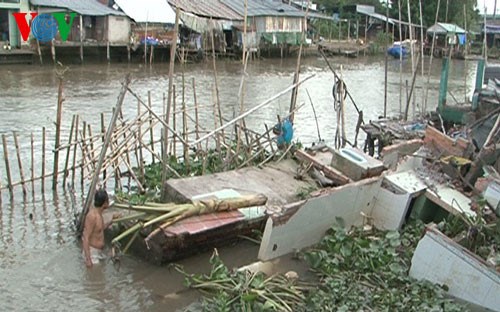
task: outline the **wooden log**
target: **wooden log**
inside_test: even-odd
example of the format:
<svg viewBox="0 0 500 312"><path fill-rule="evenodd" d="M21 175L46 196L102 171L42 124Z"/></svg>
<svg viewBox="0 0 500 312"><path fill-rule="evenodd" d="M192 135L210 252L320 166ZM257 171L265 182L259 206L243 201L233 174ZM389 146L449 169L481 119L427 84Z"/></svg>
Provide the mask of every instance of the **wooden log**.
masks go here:
<svg viewBox="0 0 500 312"><path fill-rule="evenodd" d="M126 77L119 95L115 111L108 127L105 139L98 163L96 167L96 172L92 180L85 202L81 216L79 224L78 231L80 234L83 230L83 226L86 214L90 208L96 190L97 184L104 159L106 155L107 149L110 143L112 133L114 128L126 94L130 81L130 77L129 73Z"/></svg>
<svg viewBox="0 0 500 312"><path fill-rule="evenodd" d="M26 188L24 172L22 164L22 160L21 158L19 145L17 133L14 130L13 134L16 152L17 159L18 163L20 176L21 180L22 189L23 193L23 197L27 195L27 188Z"/></svg>
<svg viewBox="0 0 500 312"><path fill-rule="evenodd" d="M297 150L294 154L300 160L309 162L313 163L313 166L319 170L323 171L326 177L332 180L339 185L343 185L352 181L341 172L329 166L326 166L320 163L315 159L311 156L305 152L301 150Z"/></svg>
<svg viewBox="0 0 500 312"><path fill-rule="evenodd" d="M53 170L54 175L52 185L52 190L56 190L57 186L58 173L59 159L59 153L58 149L60 144L61 126L62 114L62 107L64 99L63 98L63 77L59 75L58 80L58 93L57 104L56 121L55 144L55 148Z"/></svg>
<svg viewBox="0 0 500 312"><path fill-rule="evenodd" d="M41 183L41 190L42 194L44 193L45 189L44 183L45 175L45 167L46 149L45 145L46 141L46 130L44 126L42 129L42 161L41 178L42 176Z"/></svg>
<svg viewBox="0 0 500 312"><path fill-rule="evenodd" d="M13 189L12 184L12 178L10 168L7 143L5 134L2 134L3 151L5 164L6 168L6 172L8 181L8 185L9 193L12 200L14 197Z"/></svg>

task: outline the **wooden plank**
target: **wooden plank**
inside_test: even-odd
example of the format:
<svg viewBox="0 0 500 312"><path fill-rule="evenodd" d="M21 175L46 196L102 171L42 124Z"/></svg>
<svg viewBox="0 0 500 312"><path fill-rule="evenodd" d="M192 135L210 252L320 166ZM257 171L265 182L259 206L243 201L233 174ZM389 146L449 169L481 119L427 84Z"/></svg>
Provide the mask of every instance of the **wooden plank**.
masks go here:
<svg viewBox="0 0 500 312"><path fill-rule="evenodd" d="M468 158L471 156L472 150L470 142L462 138L454 139L441 132L435 128L430 126L427 126L425 134L424 142L426 146L434 150L437 150L438 153L442 153L442 156L447 156L451 155L463 157Z"/></svg>
<svg viewBox="0 0 500 312"><path fill-rule="evenodd" d="M305 161L312 163L315 168L324 172L325 176L332 180L340 185L344 185L352 181L341 172L329 166L319 163L315 158L303 151L297 150L294 155L299 159Z"/></svg>

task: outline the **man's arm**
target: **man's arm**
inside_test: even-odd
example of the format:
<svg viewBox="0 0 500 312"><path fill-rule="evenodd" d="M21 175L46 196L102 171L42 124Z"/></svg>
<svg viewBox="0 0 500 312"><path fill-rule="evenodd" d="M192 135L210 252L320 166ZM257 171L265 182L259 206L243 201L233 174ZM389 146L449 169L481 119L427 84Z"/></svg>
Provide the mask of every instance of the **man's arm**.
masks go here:
<svg viewBox="0 0 500 312"><path fill-rule="evenodd" d="M82 242L85 259L85 263L87 267L92 267L92 261L90 251L90 238L94 230L95 224L95 218L91 215L87 215L85 219L84 228L82 238Z"/></svg>

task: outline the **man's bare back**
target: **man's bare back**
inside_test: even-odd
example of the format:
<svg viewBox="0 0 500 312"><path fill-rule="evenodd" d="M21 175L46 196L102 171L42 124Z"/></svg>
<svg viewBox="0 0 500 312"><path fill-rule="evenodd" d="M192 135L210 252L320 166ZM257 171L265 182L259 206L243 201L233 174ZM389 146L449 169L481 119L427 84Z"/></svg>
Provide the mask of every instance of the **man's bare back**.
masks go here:
<svg viewBox="0 0 500 312"><path fill-rule="evenodd" d="M96 192L94 200L94 207L90 209L85 217L84 228L83 230L82 241L83 252L86 266L91 268L94 263L93 254L96 252L100 253L104 247L105 243L104 238L104 229L110 225L112 221L105 225L103 218L103 211L109 207L109 199L105 190L100 189Z"/></svg>

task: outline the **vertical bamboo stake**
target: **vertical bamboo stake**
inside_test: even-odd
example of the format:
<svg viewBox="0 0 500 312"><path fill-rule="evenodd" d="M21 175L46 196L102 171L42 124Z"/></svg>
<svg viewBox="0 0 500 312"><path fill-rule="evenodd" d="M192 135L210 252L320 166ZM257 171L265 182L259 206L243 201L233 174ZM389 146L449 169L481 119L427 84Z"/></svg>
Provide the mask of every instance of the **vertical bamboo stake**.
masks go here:
<svg viewBox="0 0 500 312"><path fill-rule="evenodd" d="M55 63L56 65L56 52L54 43L54 39L52 39L51 42L51 52L54 65Z"/></svg>
<svg viewBox="0 0 500 312"><path fill-rule="evenodd" d="M79 19L80 27L80 56L81 64L83 64L83 17L81 14Z"/></svg>
<svg viewBox="0 0 500 312"><path fill-rule="evenodd" d="M212 56L214 72L215 87L215 91L216 99L215 97L219 118L219 126L223 125L221 109L220 104L220 100L218 84L218 76L217 72L216 63L214 37L214 30L215 26L213 21L211 18L211 24L212 28L211 30L212 52ZM225 139L224 130L221 131L222 137L222 141L225 142Z"/></svg>
<svg viewBox="0 0 500 312"><path fill-rule="evenodd" d="M76 116L75 127L75 133L74 138L75 142L73 150L73 156L72 175L72 183L73 187L75 183L76 161L77 147L78 137L79 119L79 115Z"/></svg>
<svg viewBox="0 0 500 312"><path fill-rule="evenodd" d="M41 188L42 194L44 194L45 188L44 182L45 176L45 167L46 149L46 145L45 147L46 139L46 130L44 126L42 129L42 163L41 182Z"/></svg>
<svg viewBox="0 0 500 312"><path fill-rule="evenodd" d="M386 43L384 39L384 45L385 43L384 50L385 48L384 63L384 102L383 117L386 118L387 116L387 109L388 77L388 55L389 55L387 47L387 41ZM389 4L390 3L386 2L386 13L385 20L386 18L385 29L385 38L387 38L389 29L388 23L389 19ZM401 51L400 51L402 55L402 44L400 47Z"/></svg>
<svg viewBox="0 0 500 312"><path fill-rule="evenodd" d="M34 197L35 188L34 190L34 180L35 176L34 171L34 135L32 131L31 134L31 139L30 143L31 147L31 168L30 168L32 187L32 193ZM1 194L0 196L1 198Z"/></svg>
<svg viewBox="0 0 500 312"><path fill-rule="evenodd" d="M43 57L41 52L40 43L38 39L36 40L37 46L37 50L39 57L40 65L43 65Z"/></svg>
<svg viewBox="0 0 500 312"><path fill-rule="evenodd" d="M10 168L8 155L7 144L5 134L2 134L3 151L5 164L6 166L6 171L8 182L8 187L11 199L13 199L14 196L13 191L12 180Z"/></svg>
<svg viewBox="0 0 500 312"><path fill-rule="evenodd" d="M95 158L94 147L94 143L91 126L90 124L87 125L88 129L89 142L90 150L90 155L88 155L91 161L91 165L94 162Z"/></svg>
<svg viewBox="0 0 500 312"><path fill-rule="evenodd" d="M95 173L90 186L83 209L80 219L78 231L81 233L83 230L83 224L85 220L85 217L89 209L95 193L100 172L106 155L107 149L111 141L111 139L118 117L118 115L121 109L130 80L130 75L127 75L121 89L118 99L116 108L111 120L106 134L105 141L102 147L101 152L96 168Z"/></svg>
<svg viewBox="0 0 500 312"><path fill-rule="evenodd" d="M153 155L155 151L154 144L154 140L153 125L152 127L153 122L153 118L151 112L151 111L149 111L149 115L150 135L150 144L152 152L152 161L153 165L155 163L155 159L154 155ZM151 91L148 91L148 107L152 110L152 104L151 95Z"/></svg>
<svg viewBox="0 0 500 312"><path fill-rule="evenodd" d="M243 24L242 49L242 62L244 63L246 59L246 51L247 25L247 18L248 4L248 0L244 0L244 19Z"/></svg>
<svg viewBox="0 0 500 312"><path fill-rule="evenodd" d="M139 181L144 182L145 173L144 172L144 161L141 143L142 133L142 120L138 119L138 129L137 127L138 134L138 139L136 140L137 146L136 152L138 152L138 164L137 164L140 171ZM137 110L138 116L141 116L141 104L139 100L137 106L138 104ZM148 101L150 98L150 91L148 91Z"/></svg>
<svg viewBox="0 0 500 312"><path fill-rule="evenodd" d="M184 149L184 163L188 173L189 171L189 148L188 137L187 116L186 108L185 93L185 86L184 71L182 71L182 108L183 114L182 112L183 122L183 136L185 142L187 142L183 145Z"/></svg>
<svg viewBox="0 0 500 312"><path fill-rule="evenodd" d="M82 190L84 185L85 170L87 158L87 152L86 133L86 129L87 125L86 121L83 121L82 128L82 133L81 137L82 141L81 156L81 175L80 179Z"/></svg>
<svg viewBox="0 0 500 312"><path fill-rule="evenodd" d="M298 83L300 74L301 58L303 46L303 42L305 41L305 33L307 29L307 19L309 11L310 4L310 0L307 1L307 6L304 18L301 22L301 40L299 48L299 53L297 59L296 69L295 71L293 83L294 85ZM296 105L298 90L298 85L292 89L291 101L289 111L290 115L289 120L293 125L294 117L295 113L294 113Z"/></svg>
<svg viewBox="0 0 500 312"><path fill-rule="evenodd" d="M25 196L27 195L27 191L25 183L25 178L22 163L20 152L19 144L17 134L14 130L13 134L16 152L17 159L18 163L21 182L23 192L23 196Z"/></svg>
<svg viewBox="0 0 500 312"><path fill-rule="evenodd" d="M165 123L168 124L169 122L169 112L172 99L173 80L175 60L177 46L178 28L179 26L180 10L178 6L176 8L176 17L174 29L174 38L173 43L170 49L169 79L168 93L167 108L167 113L165 117ZM164 151L163 158L162 179L162 198L165 195L164 190L164 185L167 179L167 175L168 171L166 164L168 163L168 127L164 126Z"/></svg>
<svg viewBox="0 0 500 312"><path fill-rule="evenodd" d="M105 127L104 115L102 112L101 114L101 135L102 141L104 144L105 138L105 132L106 134ZM102 176L103 181L104 181L108 180L106 178L107 175L106 168L104 168L103 173L103 178ZM104 187L106 187L106 182L104 182Z"/></svg>
<svg viewBox="0 0 500 312"><path fill-rule="evenodd" d="M403 72L402 53L400 53L399 62L399 76L400 80L399 87L399 113L400 119L402 115L403 89ZM400 42L402 45L403 40L402 35L402 21L401 0L398 0L398 4L399 24L399 36ZM439 1L441 0L438 0L438 11L439 9ZM401 51L399 52L402 52L402 48L401 46ZM432 52L431 54L431 60L432 58Z"/></svg>
<svg viewBox="0 0 500 312"><path fill-rule="evenodd" d="M53 177L52 190L56 190L57 184L58 172L59 158L60 136L61 129L62 109L62 105L64 100L62 96L63 96L63 79L62 74L58 74L58 79L59 83L58 90L58 97L57 108L56 125L55 148L54 158L53 171Z"/></svg>
<svg viewBox="0 0 500 312"><path fill-rule="evenodd" d="M172 100L173 108L173 129L175 133L177 133L176 124L176 87L174 84L173 89L173 102ZM177 140L175 134L173 137L173 154L175 158L176 156L176 150L177 150L176 146Z"/></svg>
<svg viewBox="0 0 500 312"><path fill-rule="evenodd" d="M200 137L199 130L199 121L198 104L197 100L196 87L195 79L194 76L192 80L193 88L193 93L195 109L195 135L197 141ZM202 148L201 144L202 143L198 144L198 152L201 152Z"/></svg>
<svg viewBox="0 0 500 312"><path fill-rule="evenodd" d="M68 170L69 160L71 149L72 144L73 132L75 124L76 119L76 115L73 115L72 119L72 123L70 129L68 144L68 145L66 153L65 165L63 177L63 187L65 190L67 177L69 173Z"/></svg>

